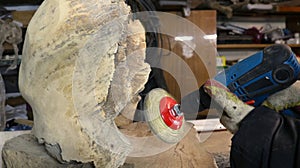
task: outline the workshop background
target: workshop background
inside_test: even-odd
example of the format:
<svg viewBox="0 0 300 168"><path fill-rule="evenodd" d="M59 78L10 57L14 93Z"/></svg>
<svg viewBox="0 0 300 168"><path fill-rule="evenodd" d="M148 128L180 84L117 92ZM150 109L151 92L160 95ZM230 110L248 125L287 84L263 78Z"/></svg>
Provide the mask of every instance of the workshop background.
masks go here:
<svg viewBox="0 0 300 168"><path fill-rule="evenodd" d="M201 0L125 0L128 5L130 5L133 12L146 11L159 11L171 13L185 18L192 22L196 25L210 38L210 42L216 47L212 50L208 50L209 60L200 60L199 57L186 55L182 50L183 46L179 43L174 43L168 36L157 33L156 29L159 29L155 23L150 24L146 21L142 22L143 25L152 27L154 31L146 34L147 40L147 47L161 47L177 54L188 64L194 74L197 78L198 85L201 86L209 77L209 73L216 74L222 68L226 68L272 44L285 44L289 45L297 56L300 56L300 2L296 0ZM18 69L22 59L22 49L23 41L12 42L4 40L6 32L1 28L8 22L13 22L22 29L21 38L24 40L26 29L35 11L44 0L0 0L0 38L3 51L0 61L0 70L3 80L6 94L5 111L1 111L2 115L6 115L6 120L2 121L3 131L30 130L34 119L31 112L30 105L25 102L19 92L18 85ZM190 77L183 74L176 80L167 72L160 69L153 68L143 92L140 94L142 98L153 88L162 88L166 90L178 100L182 97L179 86L183 82L188 81ZM232 135L222 132L218 132L218 136L211 136L216 140L207 145L210 150L216 153L216 157L222 158L219 164L229 164L226 161L222 162L223 157L217 153L228 152L230 140L226 141L228 146L217 148L222 145L217 141L221 135L228 139ZM171 60L166 60L166 53L161 53L161 63L172 68L179 74L181 73L181 67L174 66ZM137 108L135 120L143 120L143 116L138 111L143 109L143 98ZM196 119L215 118L214 114L202 113ZM17 68L10 68L16 57L16 51L12 44L16 44L18 48L17 55ZM146 57L152 54L148 51ZM225 130L221 126L219 130ZM208 62L209 66L204 66Z"/></svg>

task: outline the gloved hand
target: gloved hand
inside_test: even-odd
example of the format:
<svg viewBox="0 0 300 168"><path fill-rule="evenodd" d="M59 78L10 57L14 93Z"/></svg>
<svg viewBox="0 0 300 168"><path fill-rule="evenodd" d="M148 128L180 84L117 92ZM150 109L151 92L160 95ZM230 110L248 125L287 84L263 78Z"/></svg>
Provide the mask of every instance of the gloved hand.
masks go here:
<svg viewBox="0 0 300 168"><path fill-rule="evenodd" d="M300 81L296 81L294 84L289 87L285 89L275 93L270 96L264 101L262 105L266 106L278 112L282 110L289 109L295 107L300 106Z"/></svg>
<svg viewBox="0 0 300 168"><path fill-rule="evenodd" d="M229 91L227 87L215 80L212 79L207 81L204 85L204 89L219 106L223 109L223 113L221 115L220 121L230 132L234 134L238 131L239 125L242 120L250 111L254 109L255 108L251 106L246 104L237 97L236 95Z"/></svg>

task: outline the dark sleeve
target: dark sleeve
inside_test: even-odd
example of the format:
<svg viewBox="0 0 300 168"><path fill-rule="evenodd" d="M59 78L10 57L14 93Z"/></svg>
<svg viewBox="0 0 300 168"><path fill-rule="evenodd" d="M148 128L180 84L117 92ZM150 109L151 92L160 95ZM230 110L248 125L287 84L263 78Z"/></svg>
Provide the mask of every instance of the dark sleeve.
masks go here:
<svg viewBox="0 0 300 168"><path fill-rule="evenodd" d="M264 106L256 108L247 115L242 121L238 132L233 136L230 156L231 168L293 168L300 167L300 153L299 140L300 128L300 120L280 114Z"/></svg>

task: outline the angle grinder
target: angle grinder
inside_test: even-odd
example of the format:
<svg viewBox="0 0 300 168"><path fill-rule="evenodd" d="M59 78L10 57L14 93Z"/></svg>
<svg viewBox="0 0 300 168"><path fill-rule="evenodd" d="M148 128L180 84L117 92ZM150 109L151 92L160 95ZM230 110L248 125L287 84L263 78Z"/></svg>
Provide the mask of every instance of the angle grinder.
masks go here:
<svg viewBox="0 0 300 168"><path fill-rule="evenodd" d="M223 84L232 92L243 101L256 107L260 105L266 98L272 94L288 87L299 79L300 69L300 65L290 47L282 44L276 44L265 48L263 50L256 53L239 62L227 69L218 73L214 78L216 80ZM197 114L205 109L212 107L212 102L208 94L204 92L203 85L199 89L183 97L180 104L168 93L162 89L154 89L148 93L144 101L145 107L145 118L154 134L167 143L175 143L181 140L185 133L186 128L185 123L185 119L196 119Z"/></svg>

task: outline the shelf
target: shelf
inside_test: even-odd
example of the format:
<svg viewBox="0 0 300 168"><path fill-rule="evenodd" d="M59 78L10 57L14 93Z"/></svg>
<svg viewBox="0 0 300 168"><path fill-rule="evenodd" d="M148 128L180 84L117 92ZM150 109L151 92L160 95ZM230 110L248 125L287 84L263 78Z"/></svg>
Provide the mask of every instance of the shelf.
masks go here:
<svg viewBox="0 0 300 168"><path fill-rule="evenodd" d="M273 45L274 44L218 44L217 47L217 49L259 49L264 48L268 46ZM288 45L292 48L300 48L300 44L290 44Z"/></svg>
<svg viewBox="0 0 300 168"><path fill-rule="evenodd" d="M282 12L295 13L299 13L300 11L300 7L298 6L277 6L276 12L277 11L278 12Z"/></svg>

